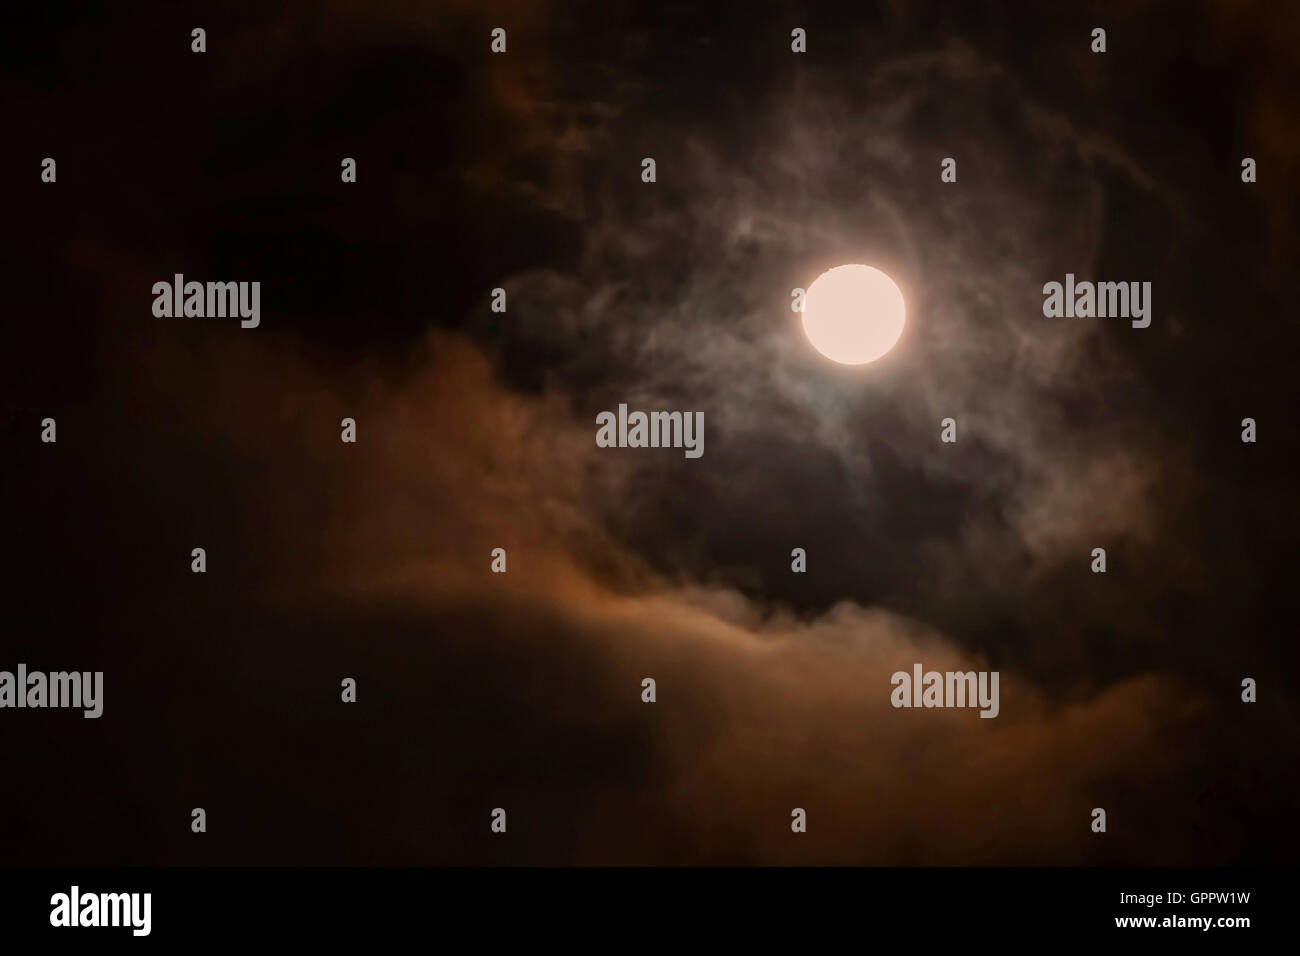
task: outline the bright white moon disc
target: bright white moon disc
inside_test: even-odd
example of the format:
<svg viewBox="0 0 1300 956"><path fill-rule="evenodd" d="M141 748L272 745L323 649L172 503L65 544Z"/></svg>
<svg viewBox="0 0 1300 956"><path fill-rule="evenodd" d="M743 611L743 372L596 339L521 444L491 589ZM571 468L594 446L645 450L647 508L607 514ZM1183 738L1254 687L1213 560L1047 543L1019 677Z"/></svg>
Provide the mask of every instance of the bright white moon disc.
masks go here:
<svg viewBox="0 0 1300 956"><path fill-rule="evenodd" d="M808 288L805 296L802 322L806 335L814 347L825 356L841 364L858 365L876 360L892 349L901 335L905 321L905 306L901 290L884 272L865 265L852 264L835 267L821 274Z"/></svg>

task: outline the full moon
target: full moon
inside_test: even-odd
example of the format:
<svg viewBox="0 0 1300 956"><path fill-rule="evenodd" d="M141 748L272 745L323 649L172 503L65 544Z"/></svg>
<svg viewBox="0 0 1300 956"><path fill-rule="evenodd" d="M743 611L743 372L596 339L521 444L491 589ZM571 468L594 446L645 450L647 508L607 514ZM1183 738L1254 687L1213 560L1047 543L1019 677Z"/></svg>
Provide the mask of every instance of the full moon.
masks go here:
<svg viewBox="0 0 1300 956"><path fill-rule="evenodd" d="M813 346L826 357L845 365L860 365L879 359L893 348L901 335L905 321L905 305L900 289L884 272L866 265L848 264L829 269L815 279L805 294L802 322L805 333Z"/></svg>

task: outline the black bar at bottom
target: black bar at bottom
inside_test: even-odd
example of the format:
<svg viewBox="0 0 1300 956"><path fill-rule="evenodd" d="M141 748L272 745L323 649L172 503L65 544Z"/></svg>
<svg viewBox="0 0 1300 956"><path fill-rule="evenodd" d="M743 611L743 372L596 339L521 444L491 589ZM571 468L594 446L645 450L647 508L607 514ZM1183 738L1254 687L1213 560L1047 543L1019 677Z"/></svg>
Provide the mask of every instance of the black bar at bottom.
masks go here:
<svg viewBox="0 0 1300 956"><path fill-rule="evenodd" d="M1138 944L1196 936L1231 946L1261 931L1272 937L1287 928L1294 869L1024 868L490 869L362 868L13 868L0 870L0 922L7 942L34 937L93 946L107 942L236 943L279 938L307 942L443 940L452 945L557 942L619 947L625 944L677 945L711 938L728 945L807 945L835 938L865 943L901 934L924 946L938 940L1039 940L1063 937L1132 937ZM126 925L84 926L82 922L114 922Z"/></svg>

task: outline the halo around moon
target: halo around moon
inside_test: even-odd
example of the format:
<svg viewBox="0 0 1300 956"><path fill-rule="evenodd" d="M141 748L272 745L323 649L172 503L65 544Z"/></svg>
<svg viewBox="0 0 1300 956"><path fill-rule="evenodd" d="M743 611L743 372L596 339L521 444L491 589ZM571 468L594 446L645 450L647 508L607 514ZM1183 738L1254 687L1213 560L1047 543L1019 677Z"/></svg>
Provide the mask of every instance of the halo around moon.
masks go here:
<svg viewBox="0 0 1300 956"><path fill-rule="evenodd" d="M890 277L878 269L861 264L848 264L829 269L814 280L805 293L802 325L810 343L827 358L844 365L859 365L875 361L890 351L900 338L906 320L906 311L902 293Z"/></svg>

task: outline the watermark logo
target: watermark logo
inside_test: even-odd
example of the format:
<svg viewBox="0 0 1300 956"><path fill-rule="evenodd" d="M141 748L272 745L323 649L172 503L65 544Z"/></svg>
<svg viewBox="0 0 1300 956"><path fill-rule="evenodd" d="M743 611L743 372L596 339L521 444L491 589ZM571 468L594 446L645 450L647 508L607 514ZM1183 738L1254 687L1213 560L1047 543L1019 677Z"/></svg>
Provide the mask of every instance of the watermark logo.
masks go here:
<svg viewBox="0 0 1300 956"><path fill-rule="evenodd" d="M704 451L704 412L627 412L627 404L619 404L617 415L611 411L602 411L597 416L596 443L598 447L623 447L682 448L686 458L700 458Z"/></svg>
<svg viewBox="0 0 1300 956"><path fill-rule="evenodd" d="M15 672L0 671L0 708L64 708L83 709L83 717L91 719L100 717L103 709L103 672L29 672L25 664L19 663Z"/></svg>
<svg viewBox="0 0 1300 956"><path fill-rule="evenodd" d="M154 296L153 315L160 318L179 317L222 318L239 316L241 328L256 328L260 323L260 281L212 282L184 281L184 274L175 274L173 282L159 281L152 286Z"/></svg>
<svg viewBox="0 0 1300 956"><path fill-rule="evenodd" d="M1074 273L1066 273L1064 284L1052 280L1043 286L1044 301L1042 314L1046 317L1112 317L1129 318L1133 328L1147 328L1151 323L1152 282L1075 282Z"/></svg>
<svg viewBox="0 0 1300 956"><path fill-rule="evenodd" d="M134 936L148 936L151 931L151 893L81 893L77 885L72 885L69 893L57 893L51 896L50 924L54 927L131 927Z"/></svg>
<svg viewBox="0 0 1300 956"><path fill-rule="evenodd" d="M999 672L950 672L924 671L921 663L915 663L911 674L904 671L895 672L890 679L894 689L891 693L891 703L894 708L927 707L980 707L980 718L996 718L999 713Z"/></svg>

